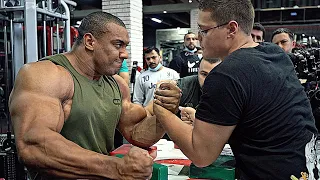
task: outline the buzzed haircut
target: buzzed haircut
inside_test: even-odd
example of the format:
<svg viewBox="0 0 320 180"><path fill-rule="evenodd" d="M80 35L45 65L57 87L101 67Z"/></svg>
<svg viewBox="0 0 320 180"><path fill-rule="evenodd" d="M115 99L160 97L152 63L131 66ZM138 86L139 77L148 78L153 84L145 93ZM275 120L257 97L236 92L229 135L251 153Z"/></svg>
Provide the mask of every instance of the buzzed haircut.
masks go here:
<svg viewBox="0 0 320 180"><path fill-rule="evenodd" d="M294 39L294 33L290 30L286 28L279 28L275 30L272 34L271 40L272 42L273 37L278 34L284 33L288 34L290 39L293 41Z"/></svg>
<svg viewBox="0 0 320 180"><path fill-rule="evenodd" d="M192 32L188 32L188 33L184 35L184 41L186 37L186 36L190 34L192 34L196 35L196 34Z"/></svg>
<svg viewBox="0 0 320 180"><path fill-rule="evenodd" d="M218 26L219 25L227 23L233 20L237 22L244 33L248 35L251 35L254 19L254 9L252 4L250 0L200 0L199 3L199 9L203 11L210 11L211 13L211 19L216 22Z"/></svg>
<svg viewBox="0 0 320 180"><path fill-rule="evenodd" d="M258 23L254 23L253 26L253 28L251 29L262 31L263 33L263 39L265 39L265 29L262 24Z"/></svg>
<svg viewBox="0 0 320 180"><path fill-rule="evenodd" d="M219 58L206 58L208 59L202 58L202 62L203 60L209 62L211 64L213 64L221 61L221 59Z"/></svg>
<svg viewBox="0 0 320 180"><path fill-rule="evenodd" d="M83 36L87 33L91 33L94 37L99 38L106 32L107 32L107 28L106 25L110 23L114 23L125 28L125 25L122 20L115 16L110 13L98 11L100 12L95 12L91 13L84 18L82 20L80 25L78 29L79 35L77 39L75 44L79 45L82 41L83 40Z"/></svg>
<svg viewBox="0 0 320 180"><path fill-rule="evenodd" d="M160 55L160 53L159 49L153 46L152 47L148 47L144 52L144 55L152 52L153 50L157 52L158 55Z"/></svg>

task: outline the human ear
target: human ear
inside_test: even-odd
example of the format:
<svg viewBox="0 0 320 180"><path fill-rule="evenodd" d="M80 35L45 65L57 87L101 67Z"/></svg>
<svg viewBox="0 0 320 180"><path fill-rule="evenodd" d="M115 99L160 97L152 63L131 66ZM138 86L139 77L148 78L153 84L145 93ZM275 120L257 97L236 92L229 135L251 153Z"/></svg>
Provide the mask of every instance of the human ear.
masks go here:
<svg viewBox="0 0 320 180"><path fill-rule="evenodd" d="M93 51L94 47L95 39L91 33L86 33L83 38L85 40L83 41L84 43L85 48L91 51Z"/></svg>

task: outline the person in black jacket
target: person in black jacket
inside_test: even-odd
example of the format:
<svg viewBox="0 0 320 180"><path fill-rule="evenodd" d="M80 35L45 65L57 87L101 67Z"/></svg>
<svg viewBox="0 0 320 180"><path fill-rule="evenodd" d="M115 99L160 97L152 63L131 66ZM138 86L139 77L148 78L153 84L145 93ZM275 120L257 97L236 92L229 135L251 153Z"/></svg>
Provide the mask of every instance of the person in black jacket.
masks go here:
<svg viewBox="0 0 320 180"><path fill-rule="evenodd" d="M175 58L173 58L169 65L169 68L173 69L179 73L181 78L192 75L197 75L199 67L200 62L200 58L196 52L197 52L196 44L197 38L195 34L191 32L188 33L184 35L184 45L185 47L183 51L178 54Z"/></svg>
<svg viewBox="0 0 320 180"><path fill-rule="evenodd" d="M210 59L202 59L200 65L198 73L198 75L194 75L185 77L178 80L177 84L178 86L181 90L182 91L182 95L180 101L179 107L181 119L188 124L192 124L194 120L195 112L196 112L196 108L200 100L200 96L202 95L202 91L201 89L207 76L213 68L220 64L221 60L217 58L214 58Z"/></svg>

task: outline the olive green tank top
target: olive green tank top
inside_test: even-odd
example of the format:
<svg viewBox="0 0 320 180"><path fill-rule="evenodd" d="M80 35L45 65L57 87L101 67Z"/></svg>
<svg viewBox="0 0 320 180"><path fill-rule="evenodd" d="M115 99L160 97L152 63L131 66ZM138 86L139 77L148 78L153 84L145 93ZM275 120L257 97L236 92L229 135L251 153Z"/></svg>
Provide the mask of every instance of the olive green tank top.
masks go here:
<svg viewBox="0 0 320 180"><path fill-rule="evenodd" d="M122 99L119 87L115 79L110 76L102 76L98 81L90 80L77 72L70 63L68 59L63 54L58 54L50 57L42 58L52 61L52 62L65 68L69 71L73 78L74 84L74 94L72 100L72 105L70 114L63 126L61 133L64 137L86 149L105 154L109 154L110 151L114 149L114 136L116 127L120 118Z"/></svg>

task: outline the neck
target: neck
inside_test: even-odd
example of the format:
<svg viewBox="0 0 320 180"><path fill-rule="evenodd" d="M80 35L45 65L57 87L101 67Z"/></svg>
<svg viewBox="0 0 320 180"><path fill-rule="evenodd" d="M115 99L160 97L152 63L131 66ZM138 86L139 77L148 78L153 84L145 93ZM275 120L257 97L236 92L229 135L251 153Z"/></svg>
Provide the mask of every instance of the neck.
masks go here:
<svg viewBox="0 0 320 180"><path fill-rule="evenodd" d="M149 67L149 70L153 72L155 72L160 71L163 67L161 63L159 63L156 68L153 68L153 69Z"/></svg>
<svg viewBox="0 0 320 180"><path fill-rule="evenodd" d="M228 51L227 55L223 57L221 57L222 60L227 56L231 54L233 52L239 49L244 48L250 48L258 46L260 44L253 42L255 41L253 41L251 36L244 35L239 36L241 35L237 36L231 43L231 46Z"/></svg>
<svg viewBox="0 0 320 180"><path fill-rule="evenodd" d="M73 67L74 67L77 72L91 80L97 80L100 78L95 71L93 63L93 59L92 56L90 56L89 52L82 47L83 46L79 46L74 48L69 52L65 54Z"/></svg>
<svg viewBox="0 0 320 180"><path fill-rule="evenodd" d="M192 50L191 50L187 47L185 47L184 51L186 51L194 53L198 50L195 48Z"/></svg>

